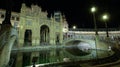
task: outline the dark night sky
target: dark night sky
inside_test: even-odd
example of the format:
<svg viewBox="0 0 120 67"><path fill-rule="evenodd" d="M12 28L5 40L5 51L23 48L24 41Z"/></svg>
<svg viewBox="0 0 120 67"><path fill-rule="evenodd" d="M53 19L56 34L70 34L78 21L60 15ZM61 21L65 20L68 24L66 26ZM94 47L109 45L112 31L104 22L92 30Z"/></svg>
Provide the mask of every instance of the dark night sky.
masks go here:
<svg viewBox="0 0 120 67"><path fill-rule="evenodd" d="M80 28L92 28L94 27L93 23L93 19L92 14L90 11L90 9L94 4L97 8L96 17L97 25L100 29L101 28L105 27L104 22L100 19L102 14L107 12L110 16L110 19L106 22L108 22L108 27L120 27L120 19L119 21L120 13L120 4L119 0L11 0L13 1L13 5L12 10L18 12L20 11L21 3L25 2L26 4L26 5L30 6L33 2L33 4L37 4L42 7L43 11L47 10L49 14L49 15L55 11L60 11L64 14L65 14L67 20L69 24L69 27L73 27L71 26L75 25ZM5 10L7 0L0 0L0 8L4 8Z"/></svg>

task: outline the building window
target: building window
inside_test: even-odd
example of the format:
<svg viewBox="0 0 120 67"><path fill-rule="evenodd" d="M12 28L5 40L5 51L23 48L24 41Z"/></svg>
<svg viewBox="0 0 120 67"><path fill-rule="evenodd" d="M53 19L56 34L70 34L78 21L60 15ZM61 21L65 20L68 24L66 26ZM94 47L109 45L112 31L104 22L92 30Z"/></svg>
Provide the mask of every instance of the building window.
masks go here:
<svg viewBox="0 0 120 67"><path fill-rule="evenodd" d="M2 13L1 18L4 18L4 15Z"/></svg>
<svg viewBox="0 0 120 67"><path fill-rule="evenodd" d="M19 17L17 17L16 20L19 21Z"/></svg>
<svg viewBox="0 0 120 67"><path fill-rule="evenodd" d="M11 19L14 20L15 18L13 15Z"/></svg>
<svg viewBox="0 0 120 67"><path fill-rule="evenodd" d="M58 22L60 22L60 18L56 18L54 19Z"/></svg>

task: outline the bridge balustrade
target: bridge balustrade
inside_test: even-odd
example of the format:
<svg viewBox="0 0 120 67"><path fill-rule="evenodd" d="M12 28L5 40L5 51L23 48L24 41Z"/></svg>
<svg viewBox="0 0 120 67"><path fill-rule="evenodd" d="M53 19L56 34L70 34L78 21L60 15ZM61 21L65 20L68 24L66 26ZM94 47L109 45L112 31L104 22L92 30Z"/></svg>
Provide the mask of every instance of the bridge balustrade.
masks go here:
<svg viewBox="0 0 120 67"><path fill-rule="evenodd" d="M17 32L16 28L11 28L11 29L6 31L1 35L0 36L0 50L8 40L10 36L14 36L12 35L18 36L18 32Z"/></svg>
<svg viewBox="0 0 120 67"><path fill-rule="evenodd" d="M69 28L69 31L95 31L95 29L88 29L76 28L78 29ZM109 28L108 31L119 31L120 29L118 28ZM106 28L99 28L98 31L106 31Z"/></svg>
<svg viewBox="0 0 120 67"><path fill-rule="evenodd" d="M95 36L91 35L73 35L70 37L68 36L62 40L65 42L71 40L78 40L82 39L93 40L95 39Z"/></svg>
<svg viewBox="0 0 120 67"><path fill-rule="evenodd" d="M63 42L71 40L85 39L89 40L87 39L92 40L96 39L95 38L95 36L94 31L88 31L88 34L86 30L86 32L82 31L70 31L66 33L65 33L63 38ZM118 36L120 36L119 32L120 34L120 32L118 29L116 32L116 29L111 29L109 32L109 41L114 42L115 43L118 39L120 42L120 37ZM98 37L99 35L99 40L104 41L106 41L106 31L100 31L97 33L99 33ZM114 31L113 32L113 30L114 30Z"/></svg>
<svg viewBox="0 0 120 67"><path fill-rule="evenodd" d="M2 66L6 67L4 66L8 65L9 60L10 58L11 50L15 42L17 35L17 30L15 28L11 28L7 30L0 36L1 37L0 40L0 44L1 42L0 48L1 52L0 57L1 61L0 59L0 67L4 67ZM7 50L6 51L6 49L7 49Z"/></svg>
<svg viewBox="0 0 120 67"><path fill-rule="evenodd" d="M0 36L0 48L1 50L4 45L8 40L8 38L7 38L9 34L9 33L10 32L6 31L1 35Z"/></svg>

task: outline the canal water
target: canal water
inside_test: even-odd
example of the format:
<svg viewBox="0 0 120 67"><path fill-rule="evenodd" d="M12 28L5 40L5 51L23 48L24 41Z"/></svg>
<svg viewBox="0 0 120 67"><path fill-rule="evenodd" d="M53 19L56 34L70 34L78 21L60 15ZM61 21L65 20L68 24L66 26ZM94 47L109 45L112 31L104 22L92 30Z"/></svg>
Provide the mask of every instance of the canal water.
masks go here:
<svg viewBox="0 0 120 67"><path fill-rule="evenodd" d="M26 51L22 52L23 51L19 52L21 51L12 51L11 54L10 63L11 67L25 67L33 65L35 61L36 66L38 64L54 63L67 62L73 61L88 60L94 59L96 58L96 50L94 49L83 50L83 51L79 49L75 46L70 47L70 46L68 47L54 48L50 49L52 48L47 48L46 50L34 51L30 52L32 51L29 52L29 51L24 52ZM104 51L102 50L98 50L97 53L101 53L97 55L97 57L100 55L105 56L109 55ZM78 65L79 67L81 66L79 65ZM59 66L62 67L64 66Z"/></svg>

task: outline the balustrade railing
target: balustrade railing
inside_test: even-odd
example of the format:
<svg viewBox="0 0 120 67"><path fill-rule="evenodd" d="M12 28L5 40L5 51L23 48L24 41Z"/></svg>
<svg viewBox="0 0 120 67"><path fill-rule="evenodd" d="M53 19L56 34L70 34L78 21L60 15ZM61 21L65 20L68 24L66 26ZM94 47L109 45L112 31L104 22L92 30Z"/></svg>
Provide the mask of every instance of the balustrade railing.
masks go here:
<svg viewBox="0 0 120 67"><path fill-rule="evenodd" d="M8 31L6 31L1 35L0 36L0 48L1 50L4 45L8 40L7 36L8 37L7 33L8 35Z"/></svg>
<svg viewBox="0 0 120 67"><path fill-rule="evenodd" d="M16 35L17 37L18 34L16 29L14 28L12 28L6 31L2 34L0 36L0 49L2 49L2 48L6 42L8 42L9 37L13 35Z"/></svg>
<svg viewBox="0 0 120 67"><path fill-rule="evenodd" d="M82 28L84 29L80 28L77 29L69 28L69 31L95 31L95 29L86 29ZM120 29L118 28L109 28L108 31L120 31ZM106 28L99 28L98 31L106 31Z"/></svg>

